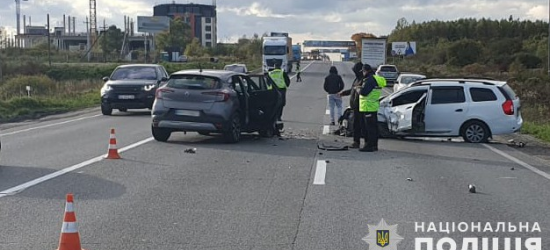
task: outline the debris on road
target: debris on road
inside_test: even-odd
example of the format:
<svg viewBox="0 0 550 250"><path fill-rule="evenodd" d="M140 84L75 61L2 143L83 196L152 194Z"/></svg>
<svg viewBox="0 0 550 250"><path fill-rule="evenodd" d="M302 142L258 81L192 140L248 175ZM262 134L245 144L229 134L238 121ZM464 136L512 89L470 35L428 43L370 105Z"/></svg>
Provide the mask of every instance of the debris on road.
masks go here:
<svg viewBox="0 0 550 250"><path fill-rule="evenodd" d="M330 163L330 161L329 160L325 160L326 163Z"/></svg>
<svg viewBox="0 0 550 250"><path fill-rule="evenodd" d="M526 143L524 142L517 142L513 139L509 139L511 140L508 140L508 142L510 145L511 146L515 146L521 148L525 147L526 145Z"/></svg>
<svg viewBox="0 0 550 250"><path fill-rule="evenodd" d="M511 169L512 171L516 169L514 168L513 166Z"/></svg>
<svg viewBox="0 0 550 250"><path fill-rule="evenodd" d="M346 151L350 148L347 146L336 146L326 145L323 143L321 143L321 145L317 144L318 149L322 150L331 151Z"/></svg>
<svg viewBox="0 0 550 250"><path fill-rule="evenodd" d="M195 154L197 149L195 148L189 148L183 151L186 153Z"/></svg>
<svg viewBox="0 0 550 250"><path fill-rule="evenodd" d="M472 193L476 193L476 187L472 184L470 184L469 187L469 192Z"/></svg>
<svg viewBox="0 0 550 250"><path fill-rule="evenodd" d="M411 178L407 178L407 181L413 181L413 179Z"/></svg>

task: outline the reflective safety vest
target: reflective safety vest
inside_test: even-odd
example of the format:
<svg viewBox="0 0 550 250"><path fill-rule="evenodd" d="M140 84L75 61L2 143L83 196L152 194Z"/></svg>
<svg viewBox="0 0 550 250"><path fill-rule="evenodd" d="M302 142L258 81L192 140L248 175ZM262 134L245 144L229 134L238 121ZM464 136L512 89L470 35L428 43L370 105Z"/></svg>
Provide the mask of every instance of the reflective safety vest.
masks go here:
<svg viewBox="0 0 550 250"><path fill-rule="evenodd" d="M373 76L377 83L377 87L370 92L369 95L365 96L361 95L359 97L359 111L362 112L377 112L379 108L379 99L381 95L382 91L382 88L386 87L386 79L383 77L375 75L373 75ZM368 78L367 78L364 79L365 83Z"/></svg>
<svg viewBox="0 0 550 250"><path fill-rule="evenodd" d="M270 70L269 75L270 77L280 90L281 89L286 89L287 86L286 85L283 73L284 72L280 69L275 69L271 71Z"/></svg>

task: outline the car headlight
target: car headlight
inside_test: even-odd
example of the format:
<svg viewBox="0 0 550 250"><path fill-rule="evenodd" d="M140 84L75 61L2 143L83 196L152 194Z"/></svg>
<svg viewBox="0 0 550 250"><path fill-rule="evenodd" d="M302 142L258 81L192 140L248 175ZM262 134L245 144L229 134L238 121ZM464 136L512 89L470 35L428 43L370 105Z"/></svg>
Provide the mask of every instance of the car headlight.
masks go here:
<svg viewBox="0 0 550 250"><path fill-rule="evenodd" d="M106 84L101 88L101 94L102 96L108 92L108 91L112 90L112 87L110 85Z"/></svg>
<svg viewBox="0 0 550 250"><path fill-rule="evenodd" d="M152 85L145 85L144 88L145 91L150 91L156 87L156 85L154 84L150 84Z"/></svg>

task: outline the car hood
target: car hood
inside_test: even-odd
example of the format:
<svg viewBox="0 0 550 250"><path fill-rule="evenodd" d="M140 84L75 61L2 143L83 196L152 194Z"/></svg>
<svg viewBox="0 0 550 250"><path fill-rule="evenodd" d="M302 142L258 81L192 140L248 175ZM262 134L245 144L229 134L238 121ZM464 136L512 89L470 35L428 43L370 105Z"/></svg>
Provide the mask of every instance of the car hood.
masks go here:
<svg viewBox="0 0 550 250"><path fill-rule="evenodd" d="M130 86L141 85L145 86L146 85L150 85L155 84L158 82L155 80L110 80L105 84L111 85L115 85L122 86L126 85Z"/></svg>

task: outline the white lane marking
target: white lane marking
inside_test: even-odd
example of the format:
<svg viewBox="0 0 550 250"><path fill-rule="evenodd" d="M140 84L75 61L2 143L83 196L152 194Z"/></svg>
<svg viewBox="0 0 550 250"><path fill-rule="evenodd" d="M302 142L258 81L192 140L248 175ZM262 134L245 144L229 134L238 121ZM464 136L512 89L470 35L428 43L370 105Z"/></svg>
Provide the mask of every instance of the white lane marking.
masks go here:
<svg viewBox="0 0 550 250"><path fill-rule="evenodd" d="M327 163L323 160L318 160L317 162L315 175L313 184L316 185L325 185L325 180Z"/></svg>
<svg viewBox="0 0 550 250"><path fill-rule="evenodd" d="M330 126L328 125L324 125L323 129L323 133L324 135L329 134L330 128Z"/></svg>
<svg viewBox="0 0 550 250"><path fill-rule="evenodd" d="M65 174L79 169L92 164L98 162L102 160L107 156L105 154L83 162L52 173L30 181L8 189L0 192L0 198L10 195L16 194L28 188L39 184L43 182L47 181ZM137 147L142 145L153 140L153 136L144 140L135 143L120 149L119 150L120 153Z"/></svg>
<svg viewBox="0 0 550 250"><path fill-rule="evenodd" d="M330 115L330 110L328 108L325 113L326 115Z"/></svg>
<svg viewBox="0 0 550 250"><path fill-rule="evenodd" d="M530 170L535 173L540 175L550 180L550 174L549 174L534 167L510 155L487 144L482 145L494 152L506 158L511 161L516 163Z"/></svg>
<svg viewBox="0 0 550 250"><path fill-rule="evenodd" d="M89 116L65 121L51 124L35 127L11 132L0 134L0 136L5 136L17 134L34 130L51 127L59 125L61 125L77 121L79 121L87 119L97 117L102 115L100 114L97 115Z"/></svg>
<svg viewBox="0 0 550 250"><path fill-rule="evenodd" d="M310 66L313 64L313 61L311 62L302 69L302 73ZM289 78L292 79L297 76L296 75L296 74L292 76Z"/></svg>

